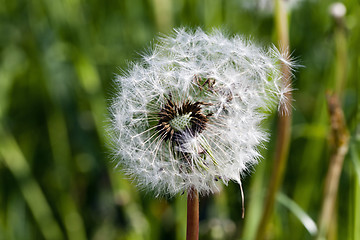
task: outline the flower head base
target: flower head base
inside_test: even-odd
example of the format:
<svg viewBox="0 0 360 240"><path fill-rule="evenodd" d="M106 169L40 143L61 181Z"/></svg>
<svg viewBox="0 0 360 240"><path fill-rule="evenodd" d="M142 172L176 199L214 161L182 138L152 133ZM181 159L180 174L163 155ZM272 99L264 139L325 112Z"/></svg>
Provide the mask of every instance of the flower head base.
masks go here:
<svg viewBox="0 0 360 240"><path fill-rule="evenodd" d="M292 89L288 86L283 86L280 71L280 63L291 65L291 61L285 61L276 49L264 50L238 36L227 38L218 30L209 35L199 29L193 32L182 29L175 31L173 36L161 38L150 54L143 56L142 62L133 64L125 76L118 76L116 82L119 86L120 94L115 97L110 110L112 115L112 133L115 153L120 158L119 165L130 175L135 178L139 186L152 190L158 195L168 194L172 195L183 192L191 187L204 194L218 190L218 179L227 184L230 179L240 183L240 175L257 162L260 156L257 149L267 138L267 133L259 126L267 114L279 104L284 104L286 92Z"/></svg>
<svg viewBox="0 0 360 240"><path fill-rule="evenodd" d="M206 116L201 113L201 108L199 102L193 103L188 102L190 101L185 101L181 106L177 106L177 104L173 103L171 99L167 99L167 102L164 108L160 111L159 116L160 118L157 127L159 134L164 136L164 141L169 139L174 142L177 142L184 134L186 132L194 136L202 131L205 127L208 120Z"/></svg>
<svg viewBox="0 0 360 240"><path fill-rule="evenodd" d="M182 131L189 128L193 113L191 112L180 115L178 115L173 118L169 123L172 128L176 131Z"/></svg>

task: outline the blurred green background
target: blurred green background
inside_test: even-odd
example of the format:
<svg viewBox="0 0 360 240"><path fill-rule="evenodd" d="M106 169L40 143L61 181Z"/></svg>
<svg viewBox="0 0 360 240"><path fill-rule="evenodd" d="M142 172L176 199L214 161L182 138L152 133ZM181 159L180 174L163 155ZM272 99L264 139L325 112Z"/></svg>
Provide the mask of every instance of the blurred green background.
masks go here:
<svg viewBox="0 0 360 240"><path fill-rule="evenodd" d="M138 54L145 50L159 33L169 33L175 26L201 27L207 31L215 27L225 28L229 33L243 34L262 44L277 44L272 3L267 1L225 0L124 0L115 1L74 0L0 0L0 240L22 239L126 239L130 240L155 239L185 239L186 223L186 195L168 199L155 199L152 195L140 191L114 167L116 163L110 158L106 137L109 101L114 93L112 80L129 62L140 58ZM331 239L360 239L360 118L359 114L360 72L360 4L358 0L343 1L347 11L344 19L336 19L328 12L333 1L289 1L290 44L293 55L303 67L296 69L294 84L294 106L290 152L284 182L278 195L270 225L269 239L314 239L314 227L312 221L317 222L322 202L324 182L329 163L330 150L329 139L329 118L326 108L325 91L336 87L335 79L339 77L345 79L341 100L348 128L351 135L350 146L341 175L336 212L331 230ZM219 194L200 198L200 239L253 239L263 206L264 196L271 172L274 152L274 135L263 151L264 157L253 174L244 180L246 218L241 220L241 197L238 185L232 183ZM275 119L274 115L267 125L275 132Z"/></svg>

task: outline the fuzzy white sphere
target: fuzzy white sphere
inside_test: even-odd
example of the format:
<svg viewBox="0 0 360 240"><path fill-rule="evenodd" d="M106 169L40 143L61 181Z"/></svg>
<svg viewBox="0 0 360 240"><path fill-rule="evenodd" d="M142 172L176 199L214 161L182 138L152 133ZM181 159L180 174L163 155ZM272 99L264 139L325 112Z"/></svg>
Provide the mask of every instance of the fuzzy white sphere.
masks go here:
<svg viewBox="0 0 360 240"><path fill-rule="evenodd" d="M219 182L227 183L232 180L240 183L242 175L252 166L257 163L260 156L257 149L267 138L267 133L261 127L261 123L268 113L280 104L286 104L286 93L292 89L288 86L283 86L280 65L287 64L291 67L291 62L287 60L273 47L266 50L237 35L229 38L220 31L214 31L208 35L200 29L193 31L177 28L172 35L160 38L148 54L144 54L141 61L131 65L126 73L117 77L115 83L118 88L117 96L113 98L110 110L112 123L110 131L113 139L113 146L118 165L142 187L151 191L158 195L174 195L185 191L192 187L202 194L207 194L218 190Z"/></svg>

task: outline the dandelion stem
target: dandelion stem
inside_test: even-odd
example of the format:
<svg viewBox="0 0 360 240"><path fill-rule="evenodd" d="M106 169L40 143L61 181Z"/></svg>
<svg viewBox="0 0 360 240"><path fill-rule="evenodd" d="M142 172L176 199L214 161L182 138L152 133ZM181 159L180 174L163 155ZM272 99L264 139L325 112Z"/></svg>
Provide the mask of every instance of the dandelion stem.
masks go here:
<svg viewBox="0 0 360 240"><path fill-rule="evenodd" d="M276 146L276 150L272 173L268 189L265 205L263 212L256 239L260 240L264 239L267 230L267 226L273 211L274 204L277 192L283 180L284 172L286 166L289 146L291 118L288 114L287 116L280 116L278 120L278 137Z"/></svg>
<svg viewBox="0 0 360 240"><path fill-rule="evenodd" d="M265 238L267 230L268 223L271 217L277 192L283 180L284 172L287 162L290 139L291 127L291 108L286 109L286 104L280 106L280 114L285 112L288 114L280 115L278 119L277 135L276 150L272 173L265 202L264 208L256 237L257 240L261 240ZM276 8L275 16L277 36L282 54L285 58L289 56L288 52L289 44L288 26L287 13L284 4L284 0L275 0ZM291 75L291 70L289 66L283 63L281 69L284 87L290 85ZM292 98L291 92L287 92L285 98L286 97L290 103Z"/></svg>
<svg viewBox="0 0 360 240"><path fill-rule="evenodd" d="M197 190L193 188L188 189L187 204L187 227L186 240L198 240L199 230L199 198Z"/></svg>

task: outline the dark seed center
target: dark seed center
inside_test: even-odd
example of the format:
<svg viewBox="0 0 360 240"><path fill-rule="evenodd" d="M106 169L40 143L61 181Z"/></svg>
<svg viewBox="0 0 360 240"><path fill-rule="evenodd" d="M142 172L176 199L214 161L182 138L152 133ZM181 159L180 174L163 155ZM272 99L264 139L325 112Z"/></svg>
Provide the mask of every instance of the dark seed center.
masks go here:
<svg viewBox="0 0 360 240"><path fill-rule="evenodd" d="M190 134L190 136L195 136L203 131L206 127L208 120L207 116L201 112L201 105L205 105L204 103L198 102L193 103L189 101L185 101L180 104L174 103L171 98L166 99L166 103L165 105L158 114L160 118L157 129L162 137L166 140L170 140L175 142L179 142L184 136L184 134Z"/></svg>

